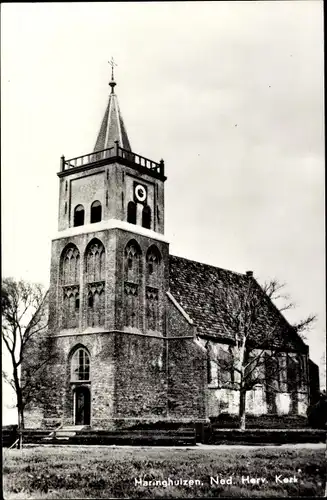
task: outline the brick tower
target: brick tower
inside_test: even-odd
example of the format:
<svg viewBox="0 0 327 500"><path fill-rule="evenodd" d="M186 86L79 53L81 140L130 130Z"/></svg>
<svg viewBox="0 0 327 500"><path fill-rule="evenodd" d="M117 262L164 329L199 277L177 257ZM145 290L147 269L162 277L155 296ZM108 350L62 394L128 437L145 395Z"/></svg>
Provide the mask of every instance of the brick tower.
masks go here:
<svg viewBox="0 0 327 500"><path fill-rule="evenodd" d="M164 236L164 161L155 162L132 152L115 91L116 85L112 71L109 99L93 153L71 159L61 158L59 201L59 217L58 232L52 243L50 286L48 297L49 309L48 335L51 358L47 368L46 395L39 409L37 425L34 414L33 425L49 427L56 425L90 425L94 428L114 428L141 420L185 420L202 421L205 417L205 355L196 343L192 326L175 307L169 297L169 246Z"/></svg>

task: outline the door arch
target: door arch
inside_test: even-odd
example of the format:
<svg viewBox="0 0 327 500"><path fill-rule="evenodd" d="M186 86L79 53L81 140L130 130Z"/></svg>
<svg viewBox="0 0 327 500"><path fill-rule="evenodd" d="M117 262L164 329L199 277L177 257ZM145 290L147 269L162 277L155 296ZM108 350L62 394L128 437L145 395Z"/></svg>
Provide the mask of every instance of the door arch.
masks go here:
<svg viewBox="0 0 327 500"><path fill-rule="evenodd" d="M90 425L91 404L90 391L88 387L83 386L75 388L73 396L74 398L74 425Z"/></svg>

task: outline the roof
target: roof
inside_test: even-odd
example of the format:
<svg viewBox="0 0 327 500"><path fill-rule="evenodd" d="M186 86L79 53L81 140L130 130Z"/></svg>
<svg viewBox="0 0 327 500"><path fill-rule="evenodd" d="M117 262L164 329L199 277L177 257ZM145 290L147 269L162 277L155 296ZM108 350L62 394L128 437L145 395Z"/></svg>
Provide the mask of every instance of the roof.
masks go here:
<svg viewBox="0 0 327 500"><path fill-rule="evenodd" d="M118 141L119 146L131 152L131 148L127 134L122 115L120 111L117 95L114 92L115 82L111 82L112 91L109 96L109 100L105 112L93 152L100 151L113 147L115 145L115 141Z"/></svg>
<svg viewBox="0 0 327 500"><path fill-rule="evenodd" d="M209 337L227 341L235 341L235 329L231 328L229 319L226 312L229 306L227 306L228 295L235 301L241 301L247 292L250 282L256 296L260 297L262 303L258 317L254 323L252 341L256 344L261 346L265 343L268 333L270 341L274 337L276 344L306 351L306 346L293 328L263 291L260 286L253 277L179 257L170 255L169 260L170 291L175 298L194 322L198 336Z"/></svg>

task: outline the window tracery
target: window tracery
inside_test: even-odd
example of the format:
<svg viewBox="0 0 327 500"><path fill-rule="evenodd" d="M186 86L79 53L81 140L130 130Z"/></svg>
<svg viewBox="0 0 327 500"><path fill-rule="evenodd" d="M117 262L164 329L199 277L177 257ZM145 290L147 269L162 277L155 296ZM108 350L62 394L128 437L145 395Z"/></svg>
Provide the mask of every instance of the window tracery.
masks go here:
<svg viewBox="0 0 327 500"><path fill-rule="evenodd" d="M104 326L105 318L105 250L103 244L98 240L92 240L89 245L86 252L86 279L87 301L87 325L92 327L99 326Z"/></svg>
<svg viewBox="0 0 327 500"><path fill-rule="evenodd" d="M125 326L139 328L140 326L139 322L141 317L140 308L139 283L140 281L140 263L141 251L136 241L132 240L127 245L125 248L124 257L124 322Z"/></svg>
<svg viewBox="0 0 327 500"><path fill-rule="evenodd" d="M162 283L161 255L158 249L154 244L147 250L146 261L146 327L150 330L159 330L160 327L159 322L160 300L160 290Z"/></svg>
<svg viewBox="0 0 327 500"><path fill-rule="evenodd" d="M61 273L62 297L62 309L61 322L62 328L74 328L79 326L79 318L80 300L79 293L80 271L80 255L77 247L73 245L69 245L63 252L61 259Z"/></svg>
<svg viewBox="0 0 327 500"><path fill-rule="evenodd" d="M71 381L73 382L90 381L90 358L89 354L85 348L81 347L76 350L71 359Z"/></svg>

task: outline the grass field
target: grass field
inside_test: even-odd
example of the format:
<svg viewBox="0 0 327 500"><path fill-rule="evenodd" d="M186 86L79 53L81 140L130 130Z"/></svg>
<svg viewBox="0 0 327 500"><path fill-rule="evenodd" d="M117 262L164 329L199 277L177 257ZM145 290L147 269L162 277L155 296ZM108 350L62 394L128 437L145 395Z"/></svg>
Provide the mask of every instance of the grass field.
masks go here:
<svg viewBox="0 0 327 500"><path fill-rule="evenodd" d="M200 449L85 447L56 446L58 447L33 447L20 450L3 450L4 499L103 498L171 498L233 496L254 498L261 497L307 496L323 497L326 476L325 453L323 449L240 448L218 449ZM187 481L187 484L167 484L170 481ZM158 481L157 486L142 481ZM254 480L259 477L266 478L265 482ZM286 477L289 481L283 482Z"/></svg>

